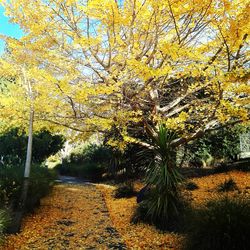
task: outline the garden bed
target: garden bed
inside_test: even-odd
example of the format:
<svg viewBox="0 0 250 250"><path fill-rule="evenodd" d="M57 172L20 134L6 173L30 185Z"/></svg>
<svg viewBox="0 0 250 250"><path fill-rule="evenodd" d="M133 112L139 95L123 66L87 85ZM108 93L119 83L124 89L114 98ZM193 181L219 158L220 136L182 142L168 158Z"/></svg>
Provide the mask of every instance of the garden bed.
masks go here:
<svg viewBox="0 0 250 250"><path fill-rule="evenodd" d="M129 249L180 249L184 239L184 235L175 233L163 232L158 230L153 226L140 223L138 224L132 224L131 219L137 205L136 201L136 197L117 199L114 198L114 191L117 186L99 184L98 187L103 193L112 221L126 243ZM231 172L215 174L203 177L189 179L199 187L193 191L187 190L184 191L185 195L191 200L193 207L200 207L209 200L223 196L237 196L244 194L245 198L250 198L250 172L231 171ZM237 187L234 191L224 192L219 192L218 187L231 178L236 183ZM137 191L144 185L140 182L135 184Z"/></svg>

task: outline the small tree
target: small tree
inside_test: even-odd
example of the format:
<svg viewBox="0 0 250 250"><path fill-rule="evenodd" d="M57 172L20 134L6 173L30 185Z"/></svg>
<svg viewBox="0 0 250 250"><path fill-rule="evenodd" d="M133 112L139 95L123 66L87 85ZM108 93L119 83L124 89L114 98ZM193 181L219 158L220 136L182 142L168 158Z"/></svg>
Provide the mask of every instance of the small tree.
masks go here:
<svg viewBox="0 0 250 250"><path fill-rule="evenodd" d="M176 153L173 149L170 144L173 139L177 137L175 132L168 130L165 125L160 125L156 134L148 126L148 135L149 135L154 155L154 161L150 164L146 180L147 184L150 188L150 192L139 205L137 211L139 219L145 220L155 224L161 228L166 229L176 229L181 213L184 207L184 203L180 196L178 185L183 181L183 179L176 166Z"/></svg>
<svg viewBox="0 0 250 250"><path fill-rule="evenodd" d="M48 126L48 122L44 120L44 113L48 114L48 110L50 110L51 106L47 101L49 100L49 92L41 90L45 81L38 82L39 76L42 80L42 72L38 70L37 65L33 64L31 59L32 55L28 52L24 46L21 50L12 50L4 55L2 57L0 61L0 74L6 79L15 79L15 81L9 81L8 83L1 86L0 99L0 103L1 111L0 116L1 120L0 127L0 131L7 131L14 127L19 127L28 133L26 153L24 175L23 190L20 199L20 210L16 215L15 222L16 220L16 227L12 230L15 232L19 231L27 197L31 167L33 138L34 131L46 128L52 129L52 125Z"/></svg>

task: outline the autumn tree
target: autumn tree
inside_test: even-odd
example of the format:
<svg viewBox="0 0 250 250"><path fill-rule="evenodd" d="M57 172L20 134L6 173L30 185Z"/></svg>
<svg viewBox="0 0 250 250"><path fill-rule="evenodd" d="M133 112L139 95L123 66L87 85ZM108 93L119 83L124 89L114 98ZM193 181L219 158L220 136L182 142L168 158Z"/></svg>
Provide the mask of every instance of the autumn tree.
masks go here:
<svg viewBox="0 0 250 250"><path fill-rule="evenodd" d="M14 53L26 55L33 71L31 75L40 85L37 97L47 96L40 104L43 115L41 120L73 129L82 133L77 135L88 136L93 133L109 131L114 128L118 137L109 140L109 144L123 148L129 143L134 142L154 149L157 156L151 182L156 188L154 195L148 202L152 215L168 220L169 211L176 211L177 200L176 185L179 179L174 160L169 154L174 155L177 147L202 136L208 131L232 124L249 122L249 46L249 0L164 0L160 1L150 0L39 0L35 1L23 0L4 0L3 4L9 17L23 29L25 36L18 40L2 36ZM150 141L142 141L134 134L150 134ZM157 204L161 200L160 210ZM165 218L161 216L167 211ZM7 108L6 102L3 107Z"/></svg>
<svg viewBox="0 0 250 250"><path fill-rule="evenodd" d="M37 68L36 64L32 63L32 55L23 47L17 50L13 49L5 53L0 60L0 73L1 77L0 92L0 119L0 132L5 133L14 128L19 128L19 133L26 132L28 135L26 157L25 163L24 178L22 193L20 199L20 209L15 214L14 218L15 224L13 228L13 232L19 231L22 217L27 198L32 159L33 137L33 133L46 129L52 131L58 131L58 126L52 125L43 118L49 116L52 105L59 105L56 100L52 102L48 93L53 92L53 88L49 88L49 91L44 91L44 87L46 90L46 83L42 79L43 71ZM63 128L60 128L60 132L63 133Z"/></svg>
<svg viewBox="0 0 250 250"><path fill-rule="evenodd" d="M136 142L151 147L147 143L133 137L128 131L131 125L143 134L147 130L155 135L158 124L164 124L168 129L176 131L179 136L171 141L171 146L175 147L199 137L208 131L232 123L247 122L249 118L249 90L249 51L247 47L249 39L249 1L211 0L185 0L181 1L165 0L160 2L152 0L135 0L115 1L83 0L25 1L2 1L7 15L24 30L25 36L18 41L5 37L9 47L16 51L24 47L30 56L38 71L42 71L43 82L49 85L47 89L55 89L49 95L53 100L62 104L53 115L46 115L43 119L55 124L61 124L82 132L87 135L97 131L103 132L115 127L121 132L122 140L111 139L109 143L123 148L128 142Z"/></svg>

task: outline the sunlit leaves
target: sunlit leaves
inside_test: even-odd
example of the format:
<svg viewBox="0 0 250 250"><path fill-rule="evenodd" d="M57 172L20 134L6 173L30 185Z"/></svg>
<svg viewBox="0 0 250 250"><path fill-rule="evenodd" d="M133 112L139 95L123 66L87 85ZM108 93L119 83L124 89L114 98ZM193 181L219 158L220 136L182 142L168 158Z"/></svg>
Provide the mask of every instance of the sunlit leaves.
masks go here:
<svg viewBox="0 0 250 250"><path fill-rule="evenodd" d="M8 16L22 27L26 33L19 41L5 38L13 56L17 62L26 62L30 73L29 77L37 82L37 102L41 103L39 113L44 106L44 116L56 124L62 124L89 134L93 132L110 130L113 125L126 130L129 124L143 121L152 122L155 128L159 122L166 124L169 128L177 130L180 136L190 138L198 131L203 131L210 128L209 122L219 125L233 121L246 122L249 118L247 82L249 78L248 60L249 52L247 48L249 41L249 0L232 1L226 0L214 1L186 0L140 1L106 1L93 0L45 1L41 0L36 2L11 0L3 2ZM151 92L158 93L152 98ZM135 117L133 112L140 114ZM127 135L123 133L127 141Z"/></svg>

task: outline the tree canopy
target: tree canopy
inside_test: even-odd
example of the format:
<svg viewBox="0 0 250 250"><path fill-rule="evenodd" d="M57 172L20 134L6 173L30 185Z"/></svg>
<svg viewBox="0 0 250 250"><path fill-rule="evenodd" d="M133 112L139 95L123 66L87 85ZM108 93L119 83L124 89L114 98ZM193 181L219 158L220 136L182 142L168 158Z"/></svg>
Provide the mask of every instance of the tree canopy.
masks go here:
<svg viewBox="0 0 250 250"><path fill-rule="evenodd" d="M36 1L20 0L2 1L8 16L24 30L25 35L18 40L1 35L7 43L12 58L8 64L5 57L1 62L2 72L15 70L17 64L28 73L27 79L33 84L35 98L33 100L36 107L37 121L68 127L80 132L83 137L98 131L103 132L115 127L123 138L119 143L121 149L126 143L138 141L129 130L132 124L133 129L142 133L147 127L153 134L158 124L164 124L168 128L176 131L179 137L173 140L172 145L177 146L200 136L209 130L232 123L248 122L249 118L249 24L250 16L249 12L250 2L246 0L165 0L161 1L147 0L126 0L122 1L112 0L40 0ZM23 89L14 85L0 100L2 118L13 120L24 115L26 105L28 98L23 95ZM108 140L110 144L117 145L116 138Z"/></svg>

